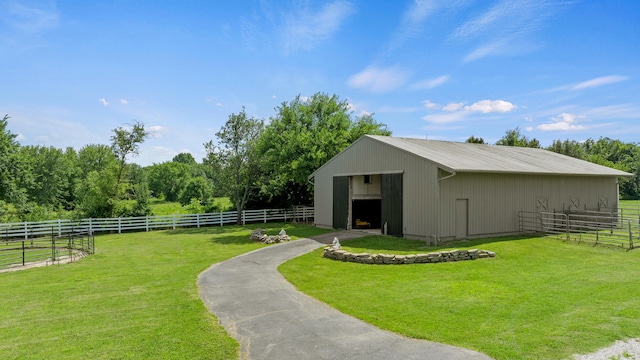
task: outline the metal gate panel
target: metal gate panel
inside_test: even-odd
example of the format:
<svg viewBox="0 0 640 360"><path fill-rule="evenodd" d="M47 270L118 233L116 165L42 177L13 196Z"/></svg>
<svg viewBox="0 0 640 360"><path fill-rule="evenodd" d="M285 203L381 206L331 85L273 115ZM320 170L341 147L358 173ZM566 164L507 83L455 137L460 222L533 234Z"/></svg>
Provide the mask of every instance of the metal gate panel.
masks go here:
<svg viewBox="0 0 640 360"><path fill-rule="evenodd" d="M387 234L395 236L403 236L403 178L402 174L381 174L381 223L383 227L387 224Z"/></svg>
<svg viewBox="0 0 640 360"><path fill-rule="evenodd" d="M338 177L333 177L333 218L332 227L335 229L347 229L349 214L349 176L340 176Z"/></svg>

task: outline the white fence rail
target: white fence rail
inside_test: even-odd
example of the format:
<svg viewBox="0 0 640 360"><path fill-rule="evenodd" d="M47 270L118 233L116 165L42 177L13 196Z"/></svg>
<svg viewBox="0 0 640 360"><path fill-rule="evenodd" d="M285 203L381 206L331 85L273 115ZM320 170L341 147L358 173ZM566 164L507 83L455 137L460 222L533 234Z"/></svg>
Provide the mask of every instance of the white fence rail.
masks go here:
<svg viewBox="0 0 640 360"><path fill-rule="evenodd" d="M126 218L92 218L77 220L55 220L35 222L6 223L0 225L0 239L28 239L45 235L55 235L59 236L80 231L87 231L91 233L100 232L114 232L149 231L159 229L172 229L190 227L222 226L226 224L235 224L237 219L237 211L197 214L181 214L158 216L130 217ZM278 209L246 210L241 213L242 224L250 223L280 221L307 221L314 218L314 207L297 206L292 209Z"/></svg>

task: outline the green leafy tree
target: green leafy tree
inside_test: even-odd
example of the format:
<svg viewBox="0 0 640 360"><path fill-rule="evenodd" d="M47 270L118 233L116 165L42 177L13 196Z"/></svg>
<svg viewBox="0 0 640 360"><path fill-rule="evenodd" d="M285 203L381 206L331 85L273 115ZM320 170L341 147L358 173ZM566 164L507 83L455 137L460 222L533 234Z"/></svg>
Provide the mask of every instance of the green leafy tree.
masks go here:
<svg viewBox="0 0 640 360"><path fill-rule="evenodd" d="M181 153L173 157L172 162L178 162L190 165L192 165L196 164L196 161L192 155L193 154L187 153Z"/></svg>
<svg viewBox="0 0 640 360"><path fill-rule="evenodd" d="M165 163L155 164L146 168L150 191L154 197L163 197L167 201L179 201L179 196L187 182L192 177L191 173L190 166L184 163L178 162L163 162Z"/></svg>
<svg viewBox="0 0 640 360"><path fill-rule="evenodd" d="M580 159L585 159L586 155L582 144L577 141L567 139L563 141L559 140L554 140L551 146L547 147L547 150Z"/></svg>
<svg viewBox="0 0 640 360"><path fill-rule="evenodd" d="M521 133L519 127L514 128L516 129L506 131L504 136L496 142L496 145L510 146L523 147L538 148L542 148L538 140L534 138L530 139Z"/></svg>
<svg viewBox="0 0 640 360"><path fill-rule="evenodd" d="M195 177L188 180L185 185L179 196L179 200L182 206L185 206L191 203L194 198L199 201L201 205L205 206L209 206L212 202L213 194L210 184L205 178L198 176L200 177Z"/></svg>
<svg viewBox="0 0 640 360"><path fill-rule="evenodd" d="M0 201L5 201L6 203L19 202L24 202L24 194L20 192L17 186L17 180L20 175L20 167L18 153L20 146L16 140L17 134L13 134L7 129L9 116L5 115L0 121Z"/></svg>
<svg viewBox="0 0 640 360"><path fill-rule="evenodd" d="M485 144L486 144L483 138L481 137L476 137L472 135L464 142L468 143Z"/></svg>
<svg viewBox="0 0 640 360"><path fill-rule="evenodd" d="M130 128L118 127L113 130L114 133L111 137L111 148L116 157L118 166L116 176L116 182L111 194L114 202L121 200L128 187L123 181L127 165L126 161L128 156L137 156L139 153L139 147L145 140L149 136L149 132L145 131L144 124L136 121L134 124L130 124Z"/></svg>
<svg viewBox="0 0 640 360"><path fill-rule="evenodd" d="M346 100L340 100L337 95L330 96L323 93L317 93L309 98L302 98L299 94L292 102L284 102L276 109L277 115L271 119L260 139L259 151L262 155L262 165L266 175L261 185L261 193L272 205L287 206L312 202L312 185L308 183L308 176L314 171L353 142L365 134L390 135L390 131L382 124L376 122L370 114L354 117Z"/></svg>
<svg viewBox="0 0 640 360"><path fill-rule="evenodd" d="M241 211L245 209L248 200L257 189L256 181L260 173L260 160L261 154L256 145L264 127L263 121L252 117L248 117L243 106L241 113L231 114L222 128L215 134L218 141L218 146L214 146L212 140L204 145L208 155L207 157L216 161L225 181L225 187L237 211L237 225L242 223Z"/></svg>

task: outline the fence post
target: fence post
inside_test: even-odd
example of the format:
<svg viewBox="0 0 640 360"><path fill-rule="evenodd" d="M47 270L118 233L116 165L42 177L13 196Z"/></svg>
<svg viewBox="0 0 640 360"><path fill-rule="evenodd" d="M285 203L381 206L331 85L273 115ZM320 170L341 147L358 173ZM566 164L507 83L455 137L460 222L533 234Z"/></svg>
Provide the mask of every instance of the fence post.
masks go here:
<svg viewBox="0 0 640 360"><path fill-rule="evenodd" d="M26 221L24 223L24 239L27 240L28 238L28 225Z"/></svg>
<svg viewBox="0 0 640 360"><path fill-rule="evenodd" d="M89 220L89 233L93 233L92 224L92 220L91 218L87 219Z"/></svg>
<svg viewBox="0 0 640 360"><path fill-rule="evenodd" d="M122 218L118 217L118 232L120 235L121 231L121 219Z"/></svg>
<svg viewBox="0 0 640 360"><path fill-rule="evenodd" d="M223 212L220 212L219 215L220 215L219 217L220 219L219 218L220 222L220 226L223 226Z"/></svg>
<svg viewBox="0 0 640 360"><path fill-rule="evenodd" d="M149 232L149 217L147 214L145 217L145 226L146 232Z"/></svg>
<svg viewBox="0 0 640 360"><path fill-rule="evenodd" d="M196 214L197 226L197 228L200 228L200 214Z"/></svg>
<svg viewBox="0 0 640 360"><path fill-rule="evenodd" d="M628 220L629 238L629 249L633 249L633 238L631 224L631 220Z"/></svg>
<svg viewBox="0 0 640 360"><path fill-rule="evenodd" d="M570 239L570 231L569 222L569 218L568 214L564 214L566 223L566 237L568 242Z"/></svg>
<svg viewBox="0 0 640 360"><path fill-rule="evenodd" d="M263 219L264 221L262 222L266 223L267 221L267 210L265 209L263 209Z"/></svg>
<svg viewBox="0 0 640 360"><path fill-rule="evenodd" d="M61 221L62 220L58 219L58 236L61 236Z"/></svg>
<svg viewBox="0 0 640 360"><path fill-rule="evenodd" d="M23 239L22 244L22 266L26 265L25 264L25 242Z"/></svg>

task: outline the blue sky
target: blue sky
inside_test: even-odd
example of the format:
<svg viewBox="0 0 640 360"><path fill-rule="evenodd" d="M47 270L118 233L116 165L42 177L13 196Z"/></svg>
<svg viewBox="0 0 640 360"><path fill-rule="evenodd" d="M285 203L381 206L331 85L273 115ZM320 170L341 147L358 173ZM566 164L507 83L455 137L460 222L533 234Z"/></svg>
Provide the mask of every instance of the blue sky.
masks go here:
<svg viewBox="0 0 640 360"><path fill-rule="evenodd" d="M108 144L112 128L139 120L154 134L142 145L140 156L131 160L143 165L167 161L180 152L191 152L198 161L204 156L204 145L230 116L245 106L249 115L268 120L282 102L321 91L347 100L355 115L374 113L375 120L387 124L393 135L464 142L471 134L493 143L508 130L519 127L525 136L538 138L545 147L555 139L582 140L604 136L631 142L639 141L640 127L640 2L633 0L604 1L486 0L349 1L28 1L0 0L0 114L10 114L9 127L22 144L80 148L91 143Z"/></svg>

